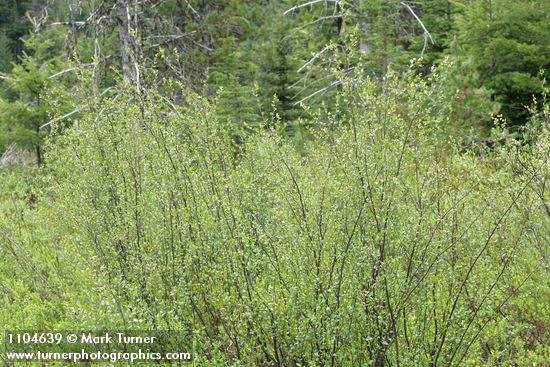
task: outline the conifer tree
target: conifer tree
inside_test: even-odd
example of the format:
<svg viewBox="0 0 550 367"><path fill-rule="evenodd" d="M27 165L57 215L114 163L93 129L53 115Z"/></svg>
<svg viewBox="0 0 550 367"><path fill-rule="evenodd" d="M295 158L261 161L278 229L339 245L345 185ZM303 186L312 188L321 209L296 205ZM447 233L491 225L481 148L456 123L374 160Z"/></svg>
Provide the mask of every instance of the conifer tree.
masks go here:
<svg viewBox="0 0 550 367"><path fill-rule="evenodd" d="M550 3L542 0L532 0L521 2L506 0L476 0L470 2L457 23L459 41L463 49L462 58L470 60L473 70L479 77L477 87L483 87L491 91L490 99L501 104L500 111L512 126L518 127L525 124L529 114L526 107L531 105L533 96L540 96L542 92L542 82L550 67L550 24L548 17Z"/></svg>

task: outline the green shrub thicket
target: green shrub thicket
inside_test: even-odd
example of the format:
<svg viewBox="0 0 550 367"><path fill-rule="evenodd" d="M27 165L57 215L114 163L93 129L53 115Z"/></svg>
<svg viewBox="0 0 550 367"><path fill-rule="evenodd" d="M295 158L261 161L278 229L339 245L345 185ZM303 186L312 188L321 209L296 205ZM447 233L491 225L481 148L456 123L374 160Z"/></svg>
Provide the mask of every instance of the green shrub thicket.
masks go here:
<svg viewBox="0 0 550 367"><path fill-rule="evenodd" d="M549 240L549 110L539 116L542 127L537 140L528 148L507 144L486 153L483 158L457 151L446 131L450 105L436 87L438 72L425 81L411 73L401 76L389 73L381 84L357 72L342 85L336 106L318 114L311 132L313 139L298 152L279 133L268 128L247 140L242 157L234 158L231 137L207 100L176 84L183 97L180 105L153 91L138 96L122 87L92 105L79 122L52 140L46 157L48 173L42 184L49 222L35 213L37 239L49 253L35 254L48 263L42 265L61 296L43 300L43 319L95 328L169 329L182 331L197 365L368 366L542 365L549 359L548 334L549 297L547 251ZM80 278L56 275L55 244L70 258L63 266ZM2 304L21 304L22 300L9 300L12 285L4 285ZM14 322L41 324L18 313ZM20 258L7 256L12 267L16 270ZM47 314L49 308L67 315L54 317ZM20 292L40 297L38 289ZM12 241L26 241L27 235L20 234Z"/></svg>
<svg viewBox="0 0 550 367"><path fill-rule="evenodd" d="M64 328L70 329L83 326L81 312L91 308L98 299L92 300L90 291L93 285L88 274L89 269L85 262L81 261L83 255L73 246L67 246L66 239L68 235L55 230L55 223L60 219L53 215L51 209L52 203L41 194L42 188L35 169L9 170L5 168L0 171L0 327L3 331L26 330L60 330ZM98 320L96 315L94 325Z"/></svg>

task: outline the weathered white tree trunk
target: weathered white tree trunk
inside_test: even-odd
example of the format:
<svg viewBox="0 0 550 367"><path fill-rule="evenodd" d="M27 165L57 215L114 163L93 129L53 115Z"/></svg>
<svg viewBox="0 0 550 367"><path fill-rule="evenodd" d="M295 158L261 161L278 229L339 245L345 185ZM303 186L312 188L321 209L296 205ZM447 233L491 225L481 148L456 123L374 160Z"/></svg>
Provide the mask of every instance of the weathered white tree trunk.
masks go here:
<svg viewBox="0 0 550 367"><path fill-rule="evenodd" d="M139 83L138 56L139 57L134 37L137 35L137 24L132 24L132 20L129 1L125 0L117 0L117 14L119 25L119 38L120 52L123 76L128 83L132 85L138 85Z"/></svg>
<svg viewBox="0 0 550 367"><path fill-rule="evenodd" d="M359 5L361 13L361 18L359 26L362 34L360 40L360 52L364 54L371 54L371 46L368 40L370 33L370 23L368 17L369 16L368 12L364 10L364 1L360 1Z"/></svg>

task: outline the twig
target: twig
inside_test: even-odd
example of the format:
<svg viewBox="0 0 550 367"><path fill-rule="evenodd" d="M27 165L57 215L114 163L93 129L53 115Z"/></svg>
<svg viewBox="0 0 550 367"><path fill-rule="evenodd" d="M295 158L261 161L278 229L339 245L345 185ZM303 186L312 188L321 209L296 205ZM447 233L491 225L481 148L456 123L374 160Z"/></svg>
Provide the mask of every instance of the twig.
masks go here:
<svg viewBox="0 0 550 367"><path fill-rule="evenodd" d="M316 54L308 61L297 70L297 72L300 72L309 65L313 62L326 51L331 48L329 47L331 46L327 46L324 48Z"/></svg>
<svg viewBox="0 0 550 367"><path fill-rule="evenodd" d="M52 79L56 77L72 71L77 70L81 67L88 67L93 66L97 63L88 63L90 64L85 64L78 66L66 69L63 70L59 72L48 77L50 79Z"/></svg>
<svg viewBox="0 0 550 367"><path fill-rule="evenodd" d="M350 16L351 15L341 14L339 15L335 15L323 16L316 19L303 25L300 29L304 28L310 25L326 20L330 19L334 19L345 18L346 16Z"/></svg>
<svg viewBox="0 0 550 367"><path fill-rule="evenodd" d="M421 20L413 10L407 3L403 2L401 2L402 5L406 7L416 20L417 20L424 31L424 44L423 48L421 52L421 55L423 55L427 46L428 37L429 38L432 44L436 45L437 44L432 37L430 33L425 26Z"/></svg>
<svg viewBox="0 0 550 367"><path fill-rule="evenodd" d="M354 7L353 4L352 4L338 0L314 0L303 4L297 5L289 9L283 13L283 15L287 15L289 13L301 8L318 3L322 2L326 3L327 2L332 2L336 3L343 4L350 7Z"/></svg>
<svg viewBox="0 0 550 367"><path fill-rule="evenodd" d="M46 123L39 127L40 130L58 121L62 120L71 116L81 111L89 105L85 105L70 112L62 116L56 118ZM114 88L115 87L110 87L106 89L99 95L101 96L108 92L110 90Z"/></svg>
<svg viewBox="0 0 550 367"><path fill-rule="evenodd" d="M43 129L43 128L48 126L55 122L59 121L71 116L72 115L81 111L84 107L76 109L65 115L60 117L58 117L42 125L39 129Z"/></svg>
<svg viewBox="0 0 550 367"><path fill-rule="evenodd" d="M320 89L309 95L305 97L299 101L294 103L293 105L296 106L320 93L322 93L335 86L342 84L342 81L340 80L336 80L326 87Z"/></svg>
<svg viewBox="0 0 550 367"><path fill-rule="evenodd" d="M89 22L85 21L63 21L59 22L54 22L50 24L53 25L61 25L78 26L84 26L89 24Z"/></svg>
<svg viewBox="0 0 550 367"><path fill-rule="evenodd" d="M200 13L199 13L193 8L189 2L190 1L185 0L185 2L187 5L191 10L197 17L199 20L201 17Z"/></svg>

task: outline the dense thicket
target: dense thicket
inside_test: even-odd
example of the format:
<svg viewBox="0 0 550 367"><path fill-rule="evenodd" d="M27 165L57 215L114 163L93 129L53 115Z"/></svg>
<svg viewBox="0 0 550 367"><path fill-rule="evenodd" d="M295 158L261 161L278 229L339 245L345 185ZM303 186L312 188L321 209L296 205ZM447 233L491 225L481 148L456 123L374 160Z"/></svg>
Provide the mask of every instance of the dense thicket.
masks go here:
<svg viewBox="0 0 550 367"><path fill-rule="evenodd" d="M38 186L26 193L12 186L11 203L3 212L3 274L20 273L3 282L3 327L13 328L22 323L30 327L76 327L185 330L186 349L195 351L198 365L214 361L248 365L423 365L538 364L547 359L548 285L546 254L549 235L548 190L548 109L540 118L545 126L531 148L504 145L480 161L475 155L459 153L443 136L449 114L442 94L415 75L387 74L383 85L360 73L345 81L336 101L347 109L338 118L329 109L315 118L315 137L299 152L271 128L249 140L240 161L235 161L230 129L225 128L213 105L182 85L175 85L182 102L175 106L164 95L151 91L137 101L133 89L119 89L92 104L77 125L55 136L47 153L48 168ZM38 221L42 212L54 220Z"/></svg>
<svg viewBox="0 0 550 367"><path fill-rule="evenodd" d="M13 3L29 12L20 27L32 30L19 51L14 33L5 33L12 67L3 74L0 120L0 318L2 330L176 330L185 335L180 349L194 353L191 365L294 366L544 366L550 359L548 249L550 239L550 116L544 79L548 48L545 1L530 1L522 6L506 0L390 2L386 1L114 1ZM0 12L15 9L4 0Z"/></svg>

